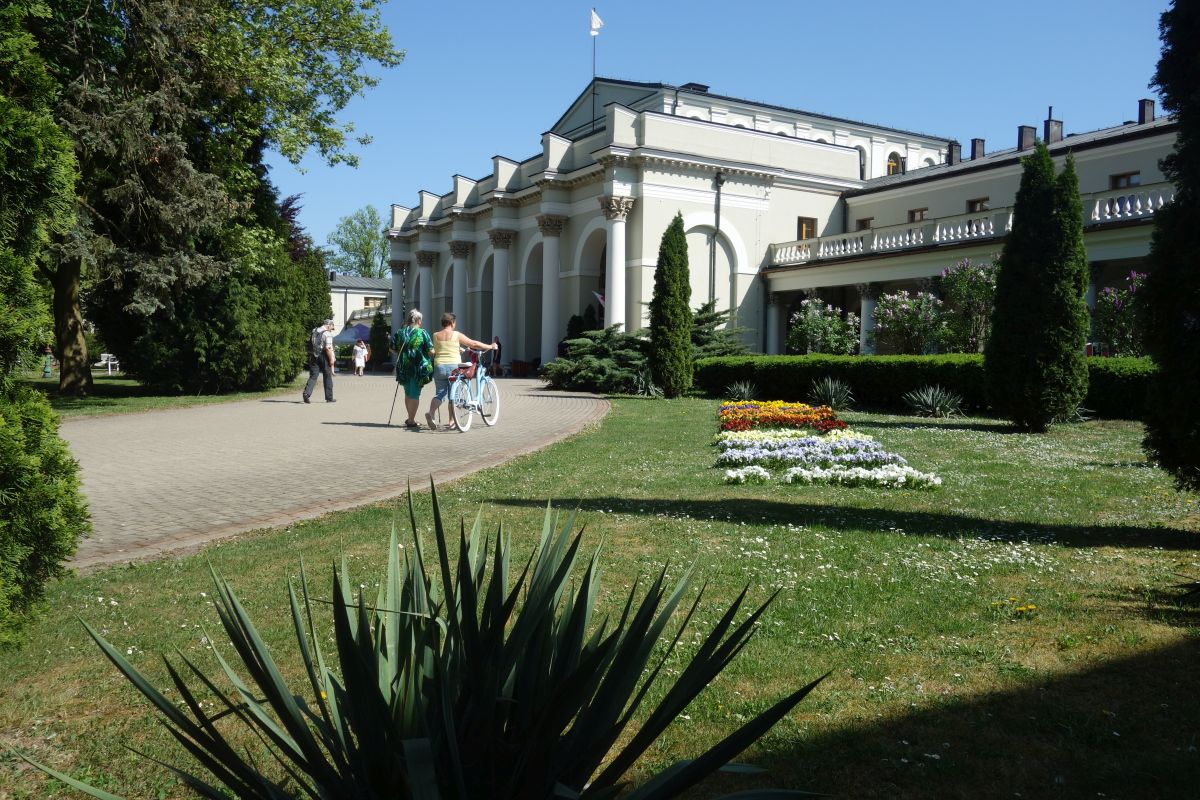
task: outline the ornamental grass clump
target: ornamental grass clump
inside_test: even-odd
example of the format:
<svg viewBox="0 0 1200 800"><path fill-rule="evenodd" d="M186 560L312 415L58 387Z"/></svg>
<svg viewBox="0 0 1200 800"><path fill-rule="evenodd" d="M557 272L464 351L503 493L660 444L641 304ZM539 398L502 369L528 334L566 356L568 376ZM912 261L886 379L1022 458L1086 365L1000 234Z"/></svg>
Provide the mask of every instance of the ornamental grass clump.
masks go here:
<svg viewBox="0 0 1200 800"><path fill-rule="evenodd" d="M961 416L963 400L961 396L939 385L927 385L907 393L903 397L904 401L916 416L936 418L945 418Z"/></svg>
<svg viewBox="0 0 1200 800"><path fill-rule="evenodd" d="M814 406L827 406L836 411L842 411L850 408L854 402L853 392L847 383L835 377L827 376L814 380L810 386L809 399Z"/></svg>
<svg viewBox="0 0 1200 800"><path fill-rule="evenodd" d="M208 798L407 798L555 798L673 798L722 767L792 709L821 679L789 693L697 758L677 763L631 791L623 776L748 642L773 597L748 612L746 588L695 644L684 633L702 601L703 591L685 605L692 568L671 583L664 568L631 588L613 616L595 616L600 589L599 551L582 555L582 530L573 533L575 513L560 517L548 505L538 546L528 560L514 564L510 538L501 526L485 535L481 515L453 535L444 528L435 489L432 494L436 557L430 570L409 494L413 547L401 548L393 525L386 578L372 598L354 590L345 559L333 572L329 602L311 594L303 565L298 585L289 591L298 655L307 677L305 689L289 687L232 587L214 573L216 609L225 637L210 637L220 669L207 671L181 653L167 665L173 687L169 695L152 684L94 629L84 624L104 653L160 713L165 726L208 774L166 766L194 791ZM313 610L328 606L333 616L333 651L326 653ZM95 797L114 797L46 767L40 769ZM227 637L236 660L216 644ZM690 657L677 650L685 640Z"/></svg>

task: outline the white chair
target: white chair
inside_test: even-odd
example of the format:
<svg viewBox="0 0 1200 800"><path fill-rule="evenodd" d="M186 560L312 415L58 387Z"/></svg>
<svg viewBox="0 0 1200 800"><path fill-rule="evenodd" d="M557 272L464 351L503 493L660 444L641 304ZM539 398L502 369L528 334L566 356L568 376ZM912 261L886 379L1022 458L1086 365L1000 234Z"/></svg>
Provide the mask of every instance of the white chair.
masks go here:
<svg viewBox="0 0 1200 800"><path fill-rule="evenodd" d="M93 365L93 367L106 367L108 376L112 374L114 370L120 371L119 361L112 353L102 353L100 357L100 361Z"/></svg>

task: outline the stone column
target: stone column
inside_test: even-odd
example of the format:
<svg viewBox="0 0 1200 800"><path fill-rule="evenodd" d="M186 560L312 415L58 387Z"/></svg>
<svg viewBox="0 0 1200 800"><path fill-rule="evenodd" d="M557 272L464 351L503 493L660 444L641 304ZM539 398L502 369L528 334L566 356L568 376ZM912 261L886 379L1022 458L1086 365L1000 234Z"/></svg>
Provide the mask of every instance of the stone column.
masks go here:
<svg viewBox="0 0 1200 800"><path fill-rule="evenodd" d="M467 301L467 262L473 245L466 241L452 241L449 243L453 266L451 311L455 313L457 320L457 329L465 331L470 329Z"/></svg>
<svg viewBox="0 0 1200 800"><path fill-rule="evenodd" d="M433 268L437 261L438 255L435 251L418 251L416 254L419 267L420 293L418 309L422 312L425 328L432 332L437 322L433 317L432 301L433 297Z"/></svg>
<svg viewBox="0 0 1200 800"><path fill-rule="evenodd" d="M565 216L544 214L537 217L539 229L543 237L542 262L542 287L541 364L544 365L555 358L557 354L557 345L561 335L559 328L559 281L560 265L559 252L560 236L567 220Z"/></svg>
<svg viewBox="0 0 1200 800"><path fill-rule="evenodd" d="M635 201L633 197L611 196L598 198L607 220L607 258L606 269L604 327L620 323L627 331L628 327L625 315L626 289L626 243L625 228L627 215L632 209Z"/></svg>
<svg viewBox="0 0 1200 800"><path fill-rule="evenodd" d="M768 292L767 297L766 332L766 354L771 355L778 355L782 353L781 342L782 325L781 314L781 307L782 299L779 293L773 292Z"/></svg>
<svg viewBox="0 0 1200 800"><path fill-rule="evenodd" d="M404 324L405 304L405 278L410 262L406 260L389 260L389 265L391 272L391 313L390 318L392 332L398 331Z"/></svg>
<svg viewBox="0 0 1200 800"><path fill-rule="evenodd" d="M493 261L492 308L492 327L491 335L500 337L502 345L509 346L508 329L508 300L509 258L510 248L515 238L515 231L492 228L488 234L494 249Z"/></svg>
<svg viewBox="0 0 1200 800"><path fill-rule="evenodd" d="M873 313L875 309L876 301L880 292L880 285L876 283L865 283L855 285L860 297L860 354L865 355L875 354L874 345L871 339L871 333L874 327Z"/></svg>

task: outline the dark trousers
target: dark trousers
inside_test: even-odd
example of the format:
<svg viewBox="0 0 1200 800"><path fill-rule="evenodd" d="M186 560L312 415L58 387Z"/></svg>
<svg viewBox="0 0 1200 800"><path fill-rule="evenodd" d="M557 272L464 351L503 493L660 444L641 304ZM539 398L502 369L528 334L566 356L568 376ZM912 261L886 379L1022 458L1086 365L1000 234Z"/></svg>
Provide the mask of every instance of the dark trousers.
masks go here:
<svg viewBox="0 0 1200 800"><path fill-rule="evenodd" d="M311 358L309 368L310 375L303 392L303 397L306 401L311 397L319 374L323 379L323 388L326 401L333 401L333 369L325 356Z"/></svg>

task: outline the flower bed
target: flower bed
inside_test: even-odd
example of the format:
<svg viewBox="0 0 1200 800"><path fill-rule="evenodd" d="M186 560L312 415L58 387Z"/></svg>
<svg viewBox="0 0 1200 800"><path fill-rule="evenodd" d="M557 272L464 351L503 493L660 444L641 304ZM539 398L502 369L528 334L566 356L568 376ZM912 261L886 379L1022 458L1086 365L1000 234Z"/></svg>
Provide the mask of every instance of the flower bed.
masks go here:
<svg viewBox="0 0 1200 800"><path fill-rule="evenodd" d="M726 467L725 482L735 484L765 484L774 480L770 469L782 469L781 482L796 485L826 483L850 486L871 486L891 488L932 488L942 484L938 476L913 469L902 456L887 451L872 436L849 430L830 408L793 403L726 402L721 404L718 415L721 430L714 439L718 452L715 467Z"/></svg>

